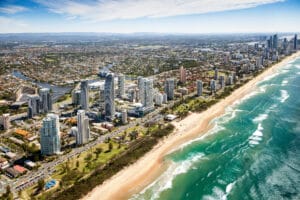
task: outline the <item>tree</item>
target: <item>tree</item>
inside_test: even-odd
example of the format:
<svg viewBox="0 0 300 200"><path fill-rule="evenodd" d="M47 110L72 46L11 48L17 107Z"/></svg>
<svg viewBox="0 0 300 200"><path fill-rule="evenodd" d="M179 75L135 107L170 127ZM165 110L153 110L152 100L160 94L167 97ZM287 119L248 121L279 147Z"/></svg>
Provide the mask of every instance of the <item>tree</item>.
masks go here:
<svg viewBox="0 0 300 200"><path fill-rule="evenodd" d="M11 191L11 189L9 185L7 185L6 190L6 192L2 195L1 199L4 198L2 199L9 200L13 200L13 195Z"/></svg>
<svg viewBox="0 0 300 200"><path fill-rule="evenodd" d="M92 159L92 154L90 153L89 152L85 158L85 161L88 162Z"/></svg>
<svg viewBox="0 0 300 200"><path fill-rule="evenodd" d="M138 134L139 133L135 130L133 131L129 134L130 140L133 140L137 138Z"/></svg>
<svg viewBox="0 0 300 200"><path fill-rule="evenodd" d="M113 148L113 146L111 142L110 144L109 142L108 147L109 153Z"/></svg>
<svg viewBox="0 0 300 200"><path fill-rule="evenodd" d="M102 149L103 148L99 147L97 148L96 149L94 153L96 154L96 158L100 157L99 156L100 153L101 155Z"/></svg>
<svg viewBox="0 0 300 200"><path fill-rule="evenodd" d="M44 179L40 179L39 181L38 179L38 186L37 184L38 191L41 191L44 187L45 183Z"/></svg>

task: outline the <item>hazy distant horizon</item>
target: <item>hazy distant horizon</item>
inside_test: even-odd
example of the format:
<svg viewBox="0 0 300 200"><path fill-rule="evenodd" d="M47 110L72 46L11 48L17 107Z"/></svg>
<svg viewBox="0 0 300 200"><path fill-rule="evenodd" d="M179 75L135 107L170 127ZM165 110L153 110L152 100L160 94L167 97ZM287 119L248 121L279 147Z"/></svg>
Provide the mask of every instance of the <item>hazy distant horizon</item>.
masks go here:
<svg viewBox="0 0 300 200"><path fill-rule="evenodd" d="M229 33L253 33L262 32L266 33L289 32L300 32L298 19L300 18L300 0L225 0L221 1L217 0L151 0L90 0L86 1L74 0L7 0L0 0L0 33L43 33L86 32L109 33L120 33L124 34L133 33L182 33L186 34Z"/></svg>
<svg viewBox="0 0 300 200"><path fill-rule="evenodd" d="M130 32L126 33L118 32L27 32L13 33L15 32L7 33L0 33L0 35L23 35L21 34L27 35L31 35L29 34L35 35L39 35L37 34L44 35L65 35L69 34L74 35L192 35L242 35L264 35L277 34L281 35L286 34L300 34L300 31L292 32L288 32L281 31L283 32L206 32L208 33L202 32L197 33L181 32L183 33L177 32Z"/></svg>

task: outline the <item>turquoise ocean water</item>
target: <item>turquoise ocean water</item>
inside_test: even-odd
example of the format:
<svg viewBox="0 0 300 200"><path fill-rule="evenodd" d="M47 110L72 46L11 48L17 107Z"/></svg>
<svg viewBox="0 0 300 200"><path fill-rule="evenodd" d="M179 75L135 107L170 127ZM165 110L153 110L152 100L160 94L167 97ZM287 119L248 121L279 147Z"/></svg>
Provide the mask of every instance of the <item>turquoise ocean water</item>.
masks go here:
<svg viewBox="0 0 300 200"><path fill-rule="evenodd" d="M134 195L131 199L183 200L218 199L253 199L257 200L266 199L274 200L287 199L300 199L300 57L298 59L280 68L277 73L258 83L256 90L232 106L227 108L226 114L212 122L215 127L202 137L183 145L176 151L166 157L171 163L165 172L139 194Z"/></svg>

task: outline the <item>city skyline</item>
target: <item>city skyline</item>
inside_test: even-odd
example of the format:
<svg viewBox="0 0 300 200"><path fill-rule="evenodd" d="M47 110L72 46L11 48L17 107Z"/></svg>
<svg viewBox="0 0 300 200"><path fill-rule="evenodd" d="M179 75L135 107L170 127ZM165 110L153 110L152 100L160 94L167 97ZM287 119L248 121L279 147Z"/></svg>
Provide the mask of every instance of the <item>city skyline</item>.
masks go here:
<svg viewBox="0 0 300 200"><path fill-rule="evenodd" d="M104 0L98 1L71 1L67 0L59 1L29 0L24 1L16 0L5 0L0 2L0 33L57 32L96 32L119 33L151 32L164 33L241 33L246 32L250 33L263 32L300 32L299 28L296 25L300 15L298 11L300 7L300 3L295 0L253 0L237 1L229 0L220 2L215 0L209 0L197 1L193 0L179 1L170 0L156 1L125 0L111 1Z"/></svg>

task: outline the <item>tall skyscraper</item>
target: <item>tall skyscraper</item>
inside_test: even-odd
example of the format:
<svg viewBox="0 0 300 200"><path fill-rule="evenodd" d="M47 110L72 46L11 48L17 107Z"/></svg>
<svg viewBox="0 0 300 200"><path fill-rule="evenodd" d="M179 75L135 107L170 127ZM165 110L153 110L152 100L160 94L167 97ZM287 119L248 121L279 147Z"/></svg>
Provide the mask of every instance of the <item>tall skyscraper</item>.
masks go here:
<svg viewBox="0 0 300 200"><path fill-rule="evenodd" d="M76 106L79 105L80 105L81 93L81 91L80 90L76 90L72 92L72 104Z"/></svg>
<svg viewBox="0 0 300 200"><path fill-rule="evenodd" d="M216 81L215 80L211 80L210 82L210 86L211 92L216 92Z"/></svg>
<svg viewBox="0 0 300 200"><path fill-rule="evenodd" d="M50 89L48 88L41 88L39 92L41 100L41 104L39 105L41 105L40 109L41 107L41 112L46 113L47 113L52 110L52 98L50 93Z"/></svg>
<svg viewBox="0 0 300 200"><path fill-rule="evenodd" d="M51 155L59 153L60 151L61 146L60 141L60 136L59 119L58 115L53 114L49 114L43 119L43 123L40 133L41 153L44 155Z"/></svg>
<svg viewBox="0 0 300 200"><path fill-rule="evenodd" d="M163 94L159 93L158 92L155 96L155 105L161 106L163 103Z"/></svg>
<svg viewBox="0 0 300 200"><path fill-rule="evenodd" d="M29 95L28 98L29 96L28 103L28 118L31 118L36 115L40 113L41 104L41 100L40 96L36 95Z"/></svg>
<svg viewBox="0 0 300 200"><path fill-rule="evenodd" d="M89 106L89 93L88 80L84 80L82 81L81 82L81 96L80 101L81 109L88 110Z"/></svg>
<svg viewBox="0 0 300 200"><path fill-rule="evenodd" d="M214 80L218 80L218 70L219 69L215 68L214 73Z"/></svg>
<svg viewBox="0 0 300 200"><path fill-rule="evenodd" d="M10 125L10 114L6 113L8 114L4 114L2 115L2 119L1 122L2 120L3 129L5 130L9 129Z"/></svg>
<svg viewBox="0 0 300 200"><path fill-rule="evenodd" d="M268 48L271 49L273 49L273 38L274 37L270 36L268 44Z"/></svg>
<svg viewBox="0 0 300 200"><path fill-rule="evenodd" d="M142 90L143 92L141 97L141 101L144 107L149 108L155 107L154 106L153 98L154 100L153 93L153 80L145 78L143 82L143 90Z"/></svg>
<svg viewBox="0 0 300 200"><path fill-rule="evenodd" d="M118 76L118 97L123 97L125 94L125 76L122 74Z"/></svg>
<svg viewBox="0 0 300 200"><path fill-rule="evenodd" d="M224 88L225 86L225 76L220 76L220 81L219 82L221 86L221 88Z"/></svg>
<svg viewBox="0 0 300 200"><path fill-rule="evenodd" d="M168 78L165 82L165 92L167 95L167 99L169 100L173 100L174 98L175 83L175 79L173 78Z"/></svg>
<svg viewBox="0 0 300 200"><path fill-rule="evenodd" d="M144 78L140 76L139 78L138 76L137 86L138 84L138 95L137 96L139 101L141 102L143 93L145 92L143 92L144 86L144 84L145 78Z"/></svg>
<svg viewBox="0 0 300 200"><path fill-rule="evenodd" d="M228 85L233 85L234 81L233 80L233 76L231 75L228 76L228 82L227 80Z"/></svg>
<svg viewBox="0 0 300 200"><path fill-rule="evenodd" d="M197 80L196 84L197 86L197 96L202 96L203 90L203 84L201 80Z"/></svg>
<svg viewBox="0 0 300 200"><path fill-rule="evenodd" d="M182 66L181 65L179 72L180 70L180 82L182 83L186 83L186 69Z"/></svg>
<svg viewBox="0 0 300 200"><path fill-rule="evenodd" d="M121 117L122 123L123 124L127 124L128 123L127 110L125 109L123 110L122 111Z"/></svg>
<svg viewBox="0 0 300 200"><path fill-rule="evenodd" d="M293 48L294 46L294 50L297 50L297 44L298 46L297 42L298 44L297 35L298 34L295 34L294 39L293 43L294 42Z"/></svg>
<svg viewBox="0 0 300 200"><path fill-rule="evenodd" d="M273 49L277 50L278 48L278 37L276 33L273 37Z"/></svg>
<svg viewBox="0 0 300 200"><path fill-rule="evenodd" d="M115 115L115 108L114 99L115 95L114 88L114 76L113 74L109 74L106 76L104 88L105 104L105 118L110 121L111 121L114 119Z"/></svg>
<svg viewBox="0 0 300 200"><path fill-rule="evenodd" d="M85 114L85 110L78 110L77 115L77 127L76 144L78 145L82 145L88 142L90 137L89 123L89 119Z"/></svg>

